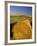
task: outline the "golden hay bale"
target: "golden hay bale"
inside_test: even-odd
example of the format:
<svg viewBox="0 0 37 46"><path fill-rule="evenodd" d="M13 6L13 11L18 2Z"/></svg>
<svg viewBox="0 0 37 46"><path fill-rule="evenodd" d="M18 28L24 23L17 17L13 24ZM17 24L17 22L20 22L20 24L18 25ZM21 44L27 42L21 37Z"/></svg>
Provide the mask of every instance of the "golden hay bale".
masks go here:
<svg viewBox="0 0 37 46"><path fill-rule="evenodd" d="M20 21L16 24L15 25L12 30L13 34L13 39L31 39L32 37L32 31L31 26L29 20L23 20L25 21Z"/></svg>

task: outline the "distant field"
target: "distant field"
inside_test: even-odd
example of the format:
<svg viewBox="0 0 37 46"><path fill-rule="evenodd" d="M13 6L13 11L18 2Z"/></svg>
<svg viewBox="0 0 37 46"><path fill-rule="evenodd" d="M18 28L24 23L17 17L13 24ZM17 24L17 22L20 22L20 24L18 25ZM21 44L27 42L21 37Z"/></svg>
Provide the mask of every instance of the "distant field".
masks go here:
<svg viewBox="0 0 37 46"><path fill-rule="evenodd" d="M14 23L20 21L20 20L29 19L31 22L32 20L32 16L28 16L22 15L23 16L19 15L21 16L10 16L10 23Z"/></svg>

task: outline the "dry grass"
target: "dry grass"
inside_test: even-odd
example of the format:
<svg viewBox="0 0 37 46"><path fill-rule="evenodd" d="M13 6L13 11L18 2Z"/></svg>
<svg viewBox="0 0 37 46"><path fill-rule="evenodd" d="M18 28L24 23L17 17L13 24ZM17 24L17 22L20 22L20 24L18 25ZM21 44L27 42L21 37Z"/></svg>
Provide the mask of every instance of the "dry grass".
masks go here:
<svg viewBox="0 0 37 46"><path fill-rule="evenodd" d="M32 37L32 27L30 23L31 23L32 19L32 17L30 16L11 16L10 20L12 24L13 23L17 22L14 26L12 30L13 34L13 35L12 39L16 39L14 40L21 39L31 39Z"/></svg>

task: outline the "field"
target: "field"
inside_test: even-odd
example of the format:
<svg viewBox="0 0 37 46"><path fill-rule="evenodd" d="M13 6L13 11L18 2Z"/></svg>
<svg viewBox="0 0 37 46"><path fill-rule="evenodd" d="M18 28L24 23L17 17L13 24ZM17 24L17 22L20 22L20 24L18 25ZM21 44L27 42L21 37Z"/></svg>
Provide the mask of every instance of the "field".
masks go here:
<svg viewBox="0 0 37 46"><path fill-rule="evenodd" d="M15 15L12 16L11 14L10 19L10 38L11 40L24 39L31 39L32 37L32 16L24 15L17 15L13 16ZM27 33L27 34L26 35L26 33Z"/></svg>
<svg viewBox="0 0 37 46"><path fill-rule="evenodd" d="M32 16L22 15L17 15L19 16L16 15L14 16L10 16L10 23L14 23L19 21L25 19L25 18L31 21L32 21Z"/></svg>

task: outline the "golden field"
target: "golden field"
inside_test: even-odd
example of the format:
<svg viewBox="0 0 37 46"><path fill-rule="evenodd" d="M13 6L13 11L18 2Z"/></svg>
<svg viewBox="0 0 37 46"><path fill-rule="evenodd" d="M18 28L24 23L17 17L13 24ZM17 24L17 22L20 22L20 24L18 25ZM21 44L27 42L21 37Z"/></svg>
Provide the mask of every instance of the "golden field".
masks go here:
<svg viewBox="0 0 37 46"><path fill-rule="evenodd" d="M11 34L12 32L12 37L9 37L14 40L27 39L31 39L32 37L32 16L22 15L17 15L19 16L16 15L14 16L10 16L10 24L16 23L14 26L12 25L13 26L11 31L10 29Z"/></svg>

